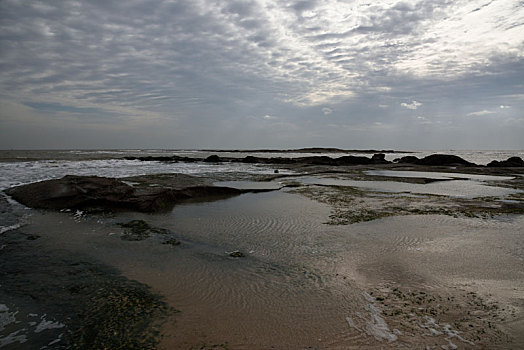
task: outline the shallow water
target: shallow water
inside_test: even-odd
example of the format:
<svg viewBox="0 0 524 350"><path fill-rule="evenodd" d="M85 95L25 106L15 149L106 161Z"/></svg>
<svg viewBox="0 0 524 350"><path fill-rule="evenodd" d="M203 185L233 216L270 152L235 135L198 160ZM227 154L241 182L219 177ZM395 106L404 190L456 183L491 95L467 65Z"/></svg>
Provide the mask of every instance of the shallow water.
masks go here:
<svg viewBox="0 0 524 350"><path fill-rule="evenodd" d="M365 190L381 192L404 193L437 195L461 198L490 197L502 197L517 193L521 193L521 190L511 188L488 185L480 181L474 180L454 180L438 181L426 184L415 184L396 181L366 181L317 177L298 177L293 179L303 184L335 186L347 186L356 187Z"/></svg>
<svg viewBox="0 0 524 350"><path fill-rule="evenodd" d="M365 292L372 286L382 283L416 284L434 289L443 287L455 279L494 280L502 278L519 290L524 290L519 276L524 267L524 223L521 217L508 217L504 220L455 219L444 216L421 216L395 217L347 226L324 225L331 209L327 206L281 190L267 193L249 194L214 202L187 204L175 207L171 213L159 215L122 213L114 217L85 217L77 213L51 213L35 216L32 224L26 227L27 233L47 231L41 242L89 255L117 267L129 277L148 284L167 298L170 304L181 312L174 317L175 323L166 325L165 348L189 348L196 345L228 343L231 349L304 348L310 346L320 348L345 348L349 346L376 346L389 344L363 329L359 331L348 324L347 318L358 321L360 317L373 317ZM132 219L143 219L152 225L170 229L183 244L175 247L159 244L158 237L138 242L120 240L121 228L115 224ZM245 258L232 258L227 254L236 249L246 254Z"/></svg>
<svg viewBox="0 0 524 350"><path fill-rule="evenodd" d="M475 174L457 173L438 172L420 171L406 171L384 170L368 170L363 172L368 175L384 176L395 177L418 178L424 178L440 180L463 179L482 181L499 181L510 180L515 177L509 176L504 176L482 175Z"/></svg>

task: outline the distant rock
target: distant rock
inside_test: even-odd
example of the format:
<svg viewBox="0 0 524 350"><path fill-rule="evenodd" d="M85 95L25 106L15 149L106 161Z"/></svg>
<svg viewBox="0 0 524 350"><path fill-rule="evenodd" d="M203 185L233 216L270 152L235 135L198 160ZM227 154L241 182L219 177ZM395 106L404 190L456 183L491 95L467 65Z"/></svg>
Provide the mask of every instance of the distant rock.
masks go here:
<svg viewBox="0 0 524 350"><path fill-rule="evenodd" d="M415 164L419 165L434 166L462 165L463 166L476 166L476 164L467 161L460 157L455 155L439 154L434 154L423 158L416 161Z"/></svg>
<svg viewBox="0 0 524 350"><path fill-rule="evenodd" d="M335 159L337 163L337 165L364 165L371 164L372 162L371 158L369 158L362 156L344 156Z"/></svg>
<svg viewBox="0 0 524 350"><path fill-rule="evenodd" d="M385 154L383 153L377 153L372 155L371 161L375 164L386 164L391 163L385 159Z"/></svg>
<svg viewBox="0 0 524 350"><path fill-rule="evenodd" d="M420 159L414 156L405 156L403 157L394 159L394 162L397 163L403 163L414 164L418 162L419 160Z"/></svg>
<svg viewBox="0 0 524 350"><path fill-rule="evenodd" d="M209 156L202 161L207 162L216 163L221 162L221 160L219 156L217 155L211 155Z"/></svg>
<svg viewBox="0 0 524 350"><path fill-rule="evenodd" d="M494 160L488 164L487 163L487 167L524 167L524 162L521 157L513 156L515 157L511 157L504 161L498 161Z"/></svg>

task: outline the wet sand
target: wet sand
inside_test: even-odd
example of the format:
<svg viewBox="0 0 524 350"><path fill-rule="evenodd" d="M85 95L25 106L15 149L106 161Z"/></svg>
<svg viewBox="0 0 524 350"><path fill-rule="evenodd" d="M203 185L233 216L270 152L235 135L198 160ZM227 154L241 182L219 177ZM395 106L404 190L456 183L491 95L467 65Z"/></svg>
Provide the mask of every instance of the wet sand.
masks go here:
<svg viewBox="0 0 524 350"><path fill-rule="evenodd" d="M333 216L343 216L340 208L361 205L363 209L372 207L382 213L394 202L402 199L407 203L415 199L403 196L377 197L357 194L353 191L326 201L326 193L340 188L312 185L305 194L286 188L268 193L246 194L233 198L206 203L192 203L176 206L172 212L161 214L120 213L109 215L85 215L81 213L36 212L21 230L27 236L38 236L38 249L46 252L63 251L115 268L127 278L148 285L170 305L177 310L163 326L159 348L203 349L350 349L405 348L516 349L524 347L524 216L507 213L496 203L482 204L499 208L486 217L464 215L461 205L474 205L467 198L458 206L456 198L427 196L416 200L443 208L455 208L452 212L418 215L414 212L396 212L352 222L333 222ZM167 230L182 243L177 246L162 244L165 238L159 233L141 241L127 241L120 238L126 229L117 224L137 219ZM228 254L236 250L244 252L245 258L233 258Z"/></svg>

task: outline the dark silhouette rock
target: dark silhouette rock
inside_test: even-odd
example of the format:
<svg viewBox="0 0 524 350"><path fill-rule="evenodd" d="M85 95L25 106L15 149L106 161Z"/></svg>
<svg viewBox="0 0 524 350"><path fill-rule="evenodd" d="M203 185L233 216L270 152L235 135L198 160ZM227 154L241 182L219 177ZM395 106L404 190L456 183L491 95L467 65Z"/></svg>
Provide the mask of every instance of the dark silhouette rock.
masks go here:
<svg viewBox="0 0 524 350"><path fill-rule="evenodd" d="M488 164L487 163L487 167L524 167L524 162L521 157L513 156L515 157L511 157L504 161L498 161L494 160Z"/></svg>
<svg viewBox="0 0 524 350"><path fill-rule="evenodd" d="M202 161L207 162L217 163L222 161L221 160L219 156L217 155L211 155L209 156Z"/></svg>
<svg viewBox="0 0 524 350"><path fill-rule="evenodd" d="M419 165L434 166L462 165L463 166L475 166L476 164L467 161L460 157L455 155L439 154L433 154L418 160L415 164Z"/></svg>
<svg viewBox="0 0 524 350"><path fill-rule="evenodd" d="M252 156L245 156L241 161L241 162L246 163L261 163L261 158Z"/></svg>
<svg viewBox="0 0 524 350"><path fill-rule="evenodd" d="M371 164L372 162L371 158L369 158L361 156L341 156L343 157L336 158L337 165L364 165Z"/></svg>
<svg viewBox="0 0 524 350"><path fill-rule="evenodd" d="M372 156L371 161L375 164L386 164L391 163L385 159L385 154L381 153L377 153Z"/></svg>
<svg viewBox="0 0 524 350"><path fill-rule="evenodd" d="M419 160L420 159L414 156L405 156L403 157L394 159L394 162L397 163L401 163L414 164L418 162Z"/></svg>

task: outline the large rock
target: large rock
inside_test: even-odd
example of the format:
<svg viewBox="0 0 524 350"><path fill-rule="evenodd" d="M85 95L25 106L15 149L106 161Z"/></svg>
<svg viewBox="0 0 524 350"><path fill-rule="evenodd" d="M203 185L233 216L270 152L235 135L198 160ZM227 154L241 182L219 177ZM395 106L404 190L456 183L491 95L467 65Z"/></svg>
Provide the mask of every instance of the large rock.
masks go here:
<svg viewBox="0 0 524 350"><path fill-rule="evenodd" d="M228 197L247 192L259 192L265 190L241 190L227 187L207 186L191 186L177 189L166 187L155 187L143 186L136 188L116 179L92 176L75 176L69 175L59 179L50 180L14 187L4 191L19 202L29 207L43 209L50 209L54 210L67 209L96 210L128 210L144 212L153 212L169 210L177 203L190 199L199 198Z"/></svg>
<svg viewBox="0 0 524 350"><path fill-rule="evenodd" d="M385 159L385 154L383 153L377 153L372 155L371 161L375 164L386 164L391 163Z"/></svg>
<svg viewBox="0 0 524 350"><path fill-rule="evenodd" d="M394 162L397 163L403 163L412 164L416 164L419 160L420 159L415 156L405 156L403 157L394 159Z"/></svg>
<svg viewBox="0 0 524 350"><path fill-rule="evenodd" d="M432 166L443 166L454 165L471 166L475 166L476 164L467 161L460 157L455 155L439 154L433 154L418 160L415 164L421 165Z"/></svg>
<svg viewBox="0 0 524 350"><path fill-rule="evenodd" d="M221 160L219 156L217 155L211 155L209 156L202 161L207 162L216 163L221 162Z"/></svg>
<svg viewBox="0 0 524 350"><path fill-rule="evenodd" d="M524 167L524 162L521 157L514 156L516 157L511 157L504 161L498 161L494 160L488 164L486 165L489 167Z"/></svg>

